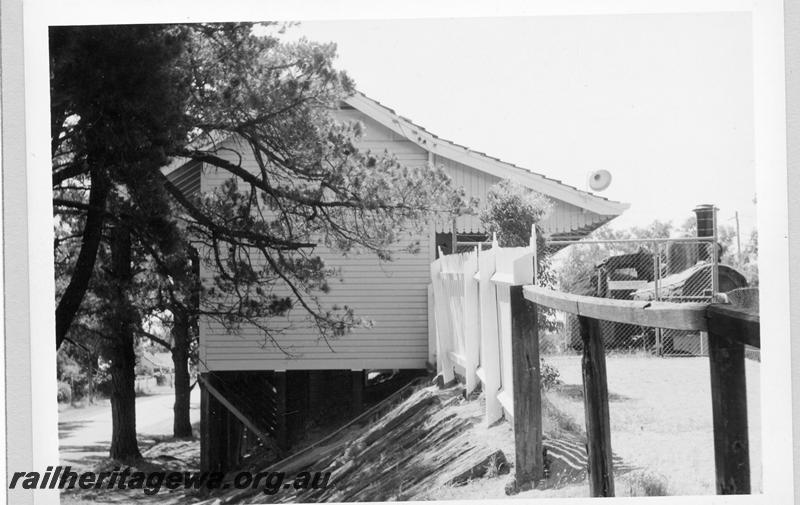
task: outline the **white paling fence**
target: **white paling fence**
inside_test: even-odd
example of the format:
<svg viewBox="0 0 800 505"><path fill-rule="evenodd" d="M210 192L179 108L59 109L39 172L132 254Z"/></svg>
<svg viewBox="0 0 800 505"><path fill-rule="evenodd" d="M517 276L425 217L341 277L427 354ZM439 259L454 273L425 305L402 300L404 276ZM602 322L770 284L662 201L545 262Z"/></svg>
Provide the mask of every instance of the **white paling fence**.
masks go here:
<svg viewBox="0 0 800 505"><path fill-rule="evenodd" d="M486 398L486 421L491 424L503 416L504 410L507 416L513 416L513 379L512 374L510 286L532 284L534 279L535 243L528 247L502 248L494 240L491 248L482 250L478 247L471 252L442 256L431 264L431 283L433 298L433 316L435 320L437 372L448 382L453 379L456 371L464 377L467 393L472 392L480 382Z"/></svg>

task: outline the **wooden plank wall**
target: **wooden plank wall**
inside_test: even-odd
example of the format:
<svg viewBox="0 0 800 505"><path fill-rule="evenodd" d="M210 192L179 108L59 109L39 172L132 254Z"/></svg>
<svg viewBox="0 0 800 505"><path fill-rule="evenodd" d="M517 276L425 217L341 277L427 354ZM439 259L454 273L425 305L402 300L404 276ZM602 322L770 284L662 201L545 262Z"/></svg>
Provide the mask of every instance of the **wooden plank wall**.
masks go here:
<svg viewBox="0 0 800 505"><path fill-rule="evenodd" d="M404 241L394 248L394 262L381 261L372 253L352 254L347 257L321 246L314 251L329 265L340 269L340 276L330 279L331 292L320 297L325 306L352 306L358 315L374 322L374 328L360 328L329 343L334 352L320 339L317 331L298 309L285 321L279 318L271 323L295 326L278 337L279 343L297 357L291 359L266 340L262 332L254 326L244 326L234 336L215 321L204 319L201 323L201 358L209 370L304 370L386 368L424 369L429 358L428 303L428 286L430 278L430 235L426 232ZM360 148L381 151L391 148L401 162L409 164L427 164L427 152L408 141L402 141L390 131L362 116L366 129ZM205 193L219 186L228 177L227 173L210 167L204 167L201 188ZM252 156L242 147L245 167L256 170ZM419 241L418 254L404 251L407 245ZM200 274L208 280L213 274L205 264ZM359 115L356 110L341 111L344 117Z"/></svg>

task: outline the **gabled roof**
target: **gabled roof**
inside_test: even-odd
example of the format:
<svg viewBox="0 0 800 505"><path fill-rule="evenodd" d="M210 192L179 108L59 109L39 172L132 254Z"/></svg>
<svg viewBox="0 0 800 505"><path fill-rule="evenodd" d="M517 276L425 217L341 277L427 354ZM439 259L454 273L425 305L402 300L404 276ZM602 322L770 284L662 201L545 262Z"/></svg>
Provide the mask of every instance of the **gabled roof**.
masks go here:
<svg viewBox="0 0 800 505"><path fill-rule="evenodd" d="M545 195L603 216L616 217L629 208L630 204L611 200L579 189L556 180L480 152L475 151L435 135L389 108L357 91L354 95L344 100L347 105L359 111L399 135L418 145L427 151L497 177L510 179ZM222 144L228 137L213 134L194 139L200 149L202 145ZM166 175L172 172L187 162L187 159L177 158L161 171Z"/></svg>
<svg viewBox="0 0 800 505"><path fill-rule="evenodd" d="M610 200L565 184L558 180L553 179L480 152L475 151L435 135L389 108L359 92L345 100L348 105L370 117L399 135L417 144L425 150L497 177L510 179L545 195L574 205L600 215L617 216L629 208L630 204Z"/></svg>
<svg viewBox="0 0 800 505"><path fill-rule="evenodd" d="M186 147L197 151L212 150L231 137L231 134L218 131L212 131L210 132L204 132L192 138ZM171 159L170 163L161 168L161 174L168 175L179 168L183 166L191 160L188 158L178 156Z"/></svg>

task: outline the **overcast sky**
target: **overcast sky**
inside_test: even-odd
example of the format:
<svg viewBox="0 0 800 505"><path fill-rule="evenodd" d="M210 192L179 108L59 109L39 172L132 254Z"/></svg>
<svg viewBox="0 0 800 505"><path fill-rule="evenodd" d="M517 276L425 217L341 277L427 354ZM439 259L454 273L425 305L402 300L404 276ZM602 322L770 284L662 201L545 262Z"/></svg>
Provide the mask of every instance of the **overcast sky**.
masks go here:
<svg viewBox="0 0 800 505"><path fill-rule="evenodd" d="M738 210L744 237L756 223L753 135L753 94L751 19L747 13L681 14L353 21L304 21L286 35L338 44L338 65L355 79L358 89L437 135L586 190L589 171L606 168L614 179L602 196L631 203L631 208L614 222L617 227L648 224L655 219L683 222L697 203L715 203L720 209L720 223L733 224L733 213Z"/></svg>

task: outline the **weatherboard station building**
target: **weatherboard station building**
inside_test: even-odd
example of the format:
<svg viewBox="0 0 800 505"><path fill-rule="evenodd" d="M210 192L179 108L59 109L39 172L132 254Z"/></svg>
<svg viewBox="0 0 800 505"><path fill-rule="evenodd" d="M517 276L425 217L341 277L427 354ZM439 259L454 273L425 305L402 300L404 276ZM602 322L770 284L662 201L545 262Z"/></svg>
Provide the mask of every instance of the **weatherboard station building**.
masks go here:
<svg viewBox="0 0 800 505"><path fill-rule="evenodd" d="M477 215L458 216L453 222L432 224L418 239L420 246L417 253L403 251L400 243L390 263L370 254L346 255L319 246L315 251L328 265L341 269L341 280L330 280L331 291L319 298L324 305L352 306L358 315L374 322L373 328L355 328L352 332L325 343L314 328L300 324L277 336L280 346L291 351L291 357L274 345L265 345L260 329L246 326L232 336L219 324L203 317L199 322L199 359L203 390L202 420L203 464L205 468L225 468L232 460L215 448L230 446L242 427L272 436L283 445L313 415L325 414L324 405L331 402L358 410L364 397L367 371L394 370L422 373L436 361L436 340L430 296L430 263L436 258L438 246L446 250L461 237L479 237L486 234ZM346 98L333 117L344 122L358 121L364 126L358 149L392 153L400 163L410 167L442 166L457 187L463 187L467 196L484 201L488 188L506 178L547 196L554 203L550 214L538 225L551 238L581 238L623 213L630 205L604 198L438 137L362 93ZM231 174L212 166L193 162L170 165L166 175L187 195L209 192L222 185ZM242 156L242 167L255 173L259 170L248 148L238 144L235 139L225 139L217 148L230 147L232 162L236 152ZM214 274L203 264L200 278L210 279Z"/></svg>

